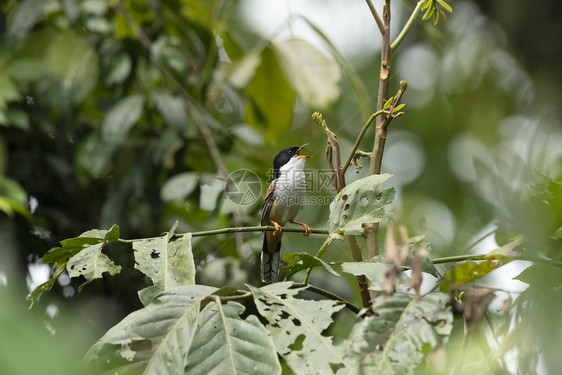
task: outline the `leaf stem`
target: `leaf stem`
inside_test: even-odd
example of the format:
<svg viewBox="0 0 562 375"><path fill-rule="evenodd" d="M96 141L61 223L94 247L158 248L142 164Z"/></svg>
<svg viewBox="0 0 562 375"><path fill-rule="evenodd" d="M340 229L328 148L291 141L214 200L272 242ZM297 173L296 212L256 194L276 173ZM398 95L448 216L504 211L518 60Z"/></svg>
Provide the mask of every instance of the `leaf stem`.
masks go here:
<svg viewBox="0 0 562 375"><path fill-rule="evenodd" d="M394 52L399 46L405 38L418 15L425 0L419 0L416 6L407 22L404 26L399 34L391 45L390 49Z"/></svg>
<svg viewBox="0 0 562 375"><path fill-rule="evenodd" d="M317 258L320 258L329 246L333 240L333 238L328 236L318 251L316 255ZM308 268L307 272L303 280L303 284L308 284L308 282L312 269L313 268Z"/></svg>

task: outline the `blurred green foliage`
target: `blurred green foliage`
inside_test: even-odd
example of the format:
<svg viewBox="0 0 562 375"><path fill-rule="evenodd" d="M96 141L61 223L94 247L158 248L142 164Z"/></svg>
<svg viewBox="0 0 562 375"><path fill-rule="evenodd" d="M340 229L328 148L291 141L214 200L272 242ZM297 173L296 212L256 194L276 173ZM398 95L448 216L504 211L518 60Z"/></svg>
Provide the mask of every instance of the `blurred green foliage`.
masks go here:
<svg viewBox="0 0 562 375"><path fill-rule="evenodd" d="M7 0L0 7L0 206L0 224L4 247L19 260L8 264L24 272L28 254L42 255L61 241L93 228L107 229L118 223L123 239L159 235L179 219L178 232L257 224L260 202L232 209L224 195L224 173L211 148L215 147L228 173L245 167L259 174L265 187L272 157L285 146L310 142L312 168L324 169L324 132L309 119L312 112L320 109L347 151L366 118L365 97L376 100L378 60L376 48L347 62L323 33L318 35L324 50L299 39L265 39L246 25L239 8L245 3L196 0L145 1ZM436 27L419 23L393 56L393 87L402 79L408 81L405 115L391 125L382 171L391 173L398 196L391 209L412 234L424 234L433 247L432 257L463 254L481 232L494 231L496 242L501 246L520 233L526 238L522 254L562 261L562 168L560 110L558 85L544 77L560 77L560 56L550 55L541 71L540 52L555 45L537 33L524 33L526 43L520 48L521 27L502 29L470 1L453 2L454 12ZM559 269L535 264L517 278L530 286L518 299L513 311L518 326L497 334L499 353L515 347L521 372L533 373L540 351L542 368L550 374L562 367L556 349L562 346ZM242 244L229 235L192 239L199 280L217 286L258 282L256 258L261 242L260 234L246 234ZM101 294L118 300L122 312L139 308L136 292L147 282L133 267L132 255L113 243L107 248L124 271L117 279L95 281L77 303ZM531 14L497 1L485 6L502 20L523 18L526 25L540 25L541 11L553 5L535 5ZM284 244L289 250L314 253L323 240L285 235ZM328 206L306 206L298 218L314 226L326 227ZM336 279L331 287L347 298L357 299L353 279ZM325 259L352 260L343 244L334 244ZM454 327L449 353L452 359L462 339L462 322ZM322 284L330 276L320 271L311 278ZM19 321L12 309L0 321ZM546 18L557 20L561 9L555 7ZM478 343L466 350L478 358ZM369 136L360 147L369 152ZM113 320L97 323L107 329ZM54 289L62 295L62 284ZM356 178L367 176L363 169Z"/></svg>

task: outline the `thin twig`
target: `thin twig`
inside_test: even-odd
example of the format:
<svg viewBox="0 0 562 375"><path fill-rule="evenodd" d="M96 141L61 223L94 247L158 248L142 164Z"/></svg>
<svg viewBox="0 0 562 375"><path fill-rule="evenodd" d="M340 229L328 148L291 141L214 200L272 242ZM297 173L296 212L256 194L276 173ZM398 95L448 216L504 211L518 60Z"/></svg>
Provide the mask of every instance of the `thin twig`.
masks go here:
<svg viewBox="0 0 562 375"><path fill-rule="evenodd" d="M391 50L394 52L399 46L405 38L414 22L416 19L425 0L419 0L416 6L407 22L395 40L391 45Z"/></svg>
<svg viewBox="0 0 562 375"><path fill-rule="evenodd" d="M318 251L316 255L317 258L320 258L329 246L333 240L333 238L328 236ZM311 272L313 268L312 267L307 269L307 271L303 280L303 284L308 284L308 282Z"/></svg>
<svg viewBox="0 0 562 375"><path fill-rule="evenodd" d="M384 34L385 32L385 28L383 23L371 0L366 0L366 2L373 16L381 34Z"/></svg>
<svg viewBox="0 0 562 375"><path fill-rule="evenodd" d="M341 162L341 155L340 150L339 143L335 134L332 130L329 129L326 122L323 118L322 113L316 112L312 114L312 119L320 125L321 125L324 130L326 134L328 139L328 143L331 147L331 151L328 156L328 149L326 155L329 163L332 170L334 169L331 159L333 155L336 160L336 166L335 170L336 180L336 185L335 187L337 192L341 191L346 185L345 176L342 169Z"/></svg>
<svg viewBox="0 0 562 375"><path fill-rule="evenodd" d="M364 125L355 141L355 142L351 150L347 159L342 168L343 173L345 173L347 169L350 165L355 156L356 152L365 133L369 127L378 116L383 114L387 112L381 109L370 116L370 117Z"/></svg>

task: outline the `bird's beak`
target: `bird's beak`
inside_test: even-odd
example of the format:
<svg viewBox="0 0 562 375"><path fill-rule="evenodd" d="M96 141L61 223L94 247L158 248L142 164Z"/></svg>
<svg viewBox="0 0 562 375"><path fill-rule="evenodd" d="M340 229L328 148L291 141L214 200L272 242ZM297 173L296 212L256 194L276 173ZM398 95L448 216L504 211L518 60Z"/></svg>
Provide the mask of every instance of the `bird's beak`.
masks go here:
<svg viewBox="0 0 562 375"><path fill-rule="evenodd" d="M309 158L312 156L306 155L300 155L300 153L304 147L305 147L309 144L307 143L299 147L297 151L296 152L296 156L300 157L301 158Z"/></svg>

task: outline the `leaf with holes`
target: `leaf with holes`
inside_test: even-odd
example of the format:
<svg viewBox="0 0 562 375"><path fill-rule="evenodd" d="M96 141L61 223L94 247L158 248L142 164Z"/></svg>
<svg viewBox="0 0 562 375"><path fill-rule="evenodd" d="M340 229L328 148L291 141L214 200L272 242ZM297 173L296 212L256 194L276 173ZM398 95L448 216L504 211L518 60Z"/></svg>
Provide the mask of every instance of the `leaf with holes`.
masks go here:
<svg viewBox="0 0 562 375"><path fill-rule="evenodd" d="M68 261L66 265L66 270L71 278L75 277L84 276L87 281L79 286L78 290L81 291L85 285L95 279L101 278L104 272L109 272L111 276L121 272L121 266L117 266L104 254L101 251L105 244L105 241L97 244L86 247Z"/></svg>
<svg viewBox="0 0 562 375"><path fill-rule="evenodd" d="M375 314L356 324L344 345L345 361L345 367L338 371L337 375L352 374L413 374L415 368L421 364L429 353L445 344L452 330L453 316L448 304L448 295L440 293L431 293L419 298L414 295L397 293L385 299L377 299L373 308Z"/></svg>
<svg viewBox="0 0 562 375"><path fill-rule="evenodd" d="M84 232L79 237L71 238L60 241L61 246L50 250L43 256L42 263L56 263L60 266L62 266L72 257L87 247L101 243L107 243L119 240L119 228L117 225L113 225L109 230L101 230L95 229Z"/></svg>
<svg viewBox="0 0 562 375"><path fill-rule="evenodd" d="M289 282L271 284L261 288L256 288L248 285L253 294L254 300L259 312L270 323L267 327L272 336L277 350L294 373L301 374L332 373L330 363L337 364L342 362L341 350L333 345L331 337L323 336L322 332L330 326L333 321L331 315L345 307L338 302L329 300L312 301L295 298L298 293L307 288L290 288L293 284ZM301 349L295 349L296 344Z"/></svg>
<svg viewBox="0 0 562 375"><path fill-rule="evenodd" d="M55 263L55 271L53 277L33 290L27 297L30 302L30 309L38 299L43 291L50 289L66 268L70 277L85 276L86 282L79 286L79 292L87 284L93 280L102 277L102 273L108 272L112 275L120 272L121 267L114 264L106 255L101 252L104 246L119 239L119 229L117 225L113 225L109 230L100 230L96 229L87 231L83 233L78 237L68 239L60 241L61 247L54 248L48 251L42 258L42 263L46 264L51 263Z"/></svg>
<svg viewBox="0 0 562 375"><path fill-rule="evenodd" d="M329 264L319 258L309 254L303 252L299 253L291 253L287 252L282 256L282 261L288 265L282 265L281 269L286 278L287 278L300 271L315 267L323 267L329 272L336 276L340 276Z"/></svg>
<svg viewBox="0 0 562 375"><path fill-rule="evenodd" d="M339 192L330 206L329 227L330 235L338 238L342 235L361 235L363 231L362 223L369 223L378 222L386 216L384 208L393 201L395 193L394 188L383 189L382 185L391 177L390 173L389 174L374 175L360 179L348 185Z"/></svg>
<svg viewBox="0 0 562 375"><path fill-rule="evenodd" d="M162 237L144 239L133 242L134 257L136 262L135 267L152 279L153 285L139 291L139 296L142 302L146 307L155 297L158 293L184 285L190 285L195 283L195 268L191 246L191 234L187 233L180 239L173 241L169 241L173 234L173 230Z"/></svg>

